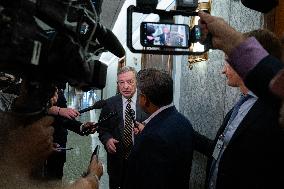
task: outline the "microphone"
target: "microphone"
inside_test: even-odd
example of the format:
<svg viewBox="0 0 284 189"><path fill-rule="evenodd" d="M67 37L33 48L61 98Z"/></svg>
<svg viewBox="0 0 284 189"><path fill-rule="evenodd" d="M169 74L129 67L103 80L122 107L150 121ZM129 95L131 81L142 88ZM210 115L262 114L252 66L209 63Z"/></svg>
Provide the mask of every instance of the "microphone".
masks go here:
<svg viewBox="0 0 284 189"><path fill-rule="evenodd" d="M103 47L110 52L116 56L120 58L124 56L125 56L125 51L122 45L118 39L111 30L110 30L101 24L97 22L97 26L96 31L94 36Z"/></svg>
<svg viewBox="0 0 284 189"><path fill-rule="evenodd" d="M138 125L137 123L136 125L135 115L135 111L133 109L129 109L131 110L127 113L129 113L134 125L134 127L136 127L137 129Z"/></svg>
<svg viewBox="0 0 284 189"><path fill-rule="evenodd" d="M100 100L96 102L93 104L93 105L89 107L78 111L80 114L94 109L99 109L104 108L102 107L106 104L106 100Z"/></svg>
<svg viewBox="0 0 284 189"><path fill-rule="evenodd" d="M106 121L115 116L117 116L117 112L110 112L110 113L98 120L98 122L93 126L89 128L83 128L82 132L81 130L81 135L84 136L84 135L86 136L90 134L93 128L97 128L101 126L101 123Z"/></svg>

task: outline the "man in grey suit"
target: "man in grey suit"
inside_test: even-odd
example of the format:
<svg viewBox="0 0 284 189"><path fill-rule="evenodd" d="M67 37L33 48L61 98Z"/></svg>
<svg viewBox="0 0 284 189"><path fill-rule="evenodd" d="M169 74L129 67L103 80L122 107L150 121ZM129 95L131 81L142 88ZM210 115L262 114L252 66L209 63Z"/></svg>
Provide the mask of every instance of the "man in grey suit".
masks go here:
<svg viewBox="0 0 284 189"><path fill-rule="evenodd" d="M117 81L119 92L119 94L108 99L106 104L103 108L100 115L100 119L106 116L112 112L117 112L118 116L108 120L102 124L98 131L100 140L103 144L107 152L107 169L109 176L109 189L115 189L122 188L122 185L128 157L135 140L133 135L132 128L134 125L133 118L129 120L129 109L130 109L136 121L141 122L147 119L147 114L142 111L137 101L136 82L136 72L134 68L130 67L124 67L119 70L117 77ZM129 124L131 128L127 130Z"/></svg>

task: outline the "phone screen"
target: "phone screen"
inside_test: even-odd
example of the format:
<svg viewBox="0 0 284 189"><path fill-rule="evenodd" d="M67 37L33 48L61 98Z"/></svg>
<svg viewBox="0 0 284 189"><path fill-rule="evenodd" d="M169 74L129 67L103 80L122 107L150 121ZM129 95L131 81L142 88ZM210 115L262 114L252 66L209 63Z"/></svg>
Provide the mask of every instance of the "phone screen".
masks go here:
<svg viewBox="0 0 284 189"><path fill-rule="evenodd" d="M189 41L189 26L185 24L160 23L154 22L142 22L140 28L140 41L142 46L147 47L157 47L178 48L188 48L189 46L188 39Z"/></svg>

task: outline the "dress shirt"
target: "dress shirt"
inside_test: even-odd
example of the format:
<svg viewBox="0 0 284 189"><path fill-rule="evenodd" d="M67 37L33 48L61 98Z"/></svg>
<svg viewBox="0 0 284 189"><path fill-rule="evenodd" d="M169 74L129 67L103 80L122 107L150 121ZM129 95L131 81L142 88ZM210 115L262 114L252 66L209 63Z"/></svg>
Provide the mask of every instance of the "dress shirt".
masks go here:
<svg viewBox="0 0 284 189"><path fill-rule="evenodd" d="M157 110L152 114L150 115L152 116L148 117L148 120L147 118L144 122L143 120L143 125L147 126L146 125L147 123L162 111L168 108L173 106L173 104L168 104L170 105L163 106Z"/></svg>
<svg viewBox="0 0 284 189"><path fill-rule="evenodd" d="M137 92L135 92L135 94L131 97L131 101L130 106L131 104L131 110L132 108L135 112L135 118L136 116L136 106L137 96ZM126 107L128 103L127 99L126 98L122 96L123 106L123 118L125 117L125 113Z"/></svg>
<svg viewBox="0 0 284 189"><path fill-rule="evenodd" d="M131 104L131 109L133 109L135 113L135 118L136 116L136 108L137 94L137 90L131 98L131 101L130 106ZM125 116L125 113L126 107L128 103L127 99L123 96L122 95L123 109L123 113L124 125L125 123L125 118L124 120ZM134 143L134 134L132 131L132 140Z"/></svg>
<svg viewBox="0 0 284 189"><path fill-rule="evenodd" d="M223 133L219 138L220 139L223 141L223 144L221 148L220 152L216 161L214 160L213 160L211 169L212 173L209 183L209 187L210 189L214 189L216 185L217 178L218 172L218 168L220 160L223 154L233 135L237 129L244 118L255 103L257 100L258 99L256 95L254 95L250 90L248 93L251 97L243 103L240 107L236 116L226 127Z"/></svg>

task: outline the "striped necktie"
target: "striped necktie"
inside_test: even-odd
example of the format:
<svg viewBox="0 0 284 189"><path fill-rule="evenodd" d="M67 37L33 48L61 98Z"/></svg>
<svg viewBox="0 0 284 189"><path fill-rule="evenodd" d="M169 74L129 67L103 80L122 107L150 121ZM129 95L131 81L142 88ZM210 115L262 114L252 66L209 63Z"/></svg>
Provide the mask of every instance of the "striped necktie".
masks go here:
<svg viewBox="0 0 284 189"><path fill-rule="evenodd" d="M132 127L133 123L131 117L130 110L131 112L131 107L130 102L131 104L131 99L128 99L127 102L128 102L125 110L125 115L124 124L125 122L123 135L124 153L124 158L127 159L131 151L133 145L132 136Z"/></svg>

